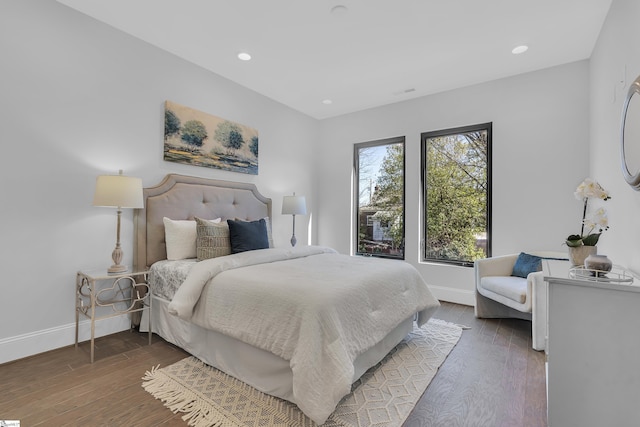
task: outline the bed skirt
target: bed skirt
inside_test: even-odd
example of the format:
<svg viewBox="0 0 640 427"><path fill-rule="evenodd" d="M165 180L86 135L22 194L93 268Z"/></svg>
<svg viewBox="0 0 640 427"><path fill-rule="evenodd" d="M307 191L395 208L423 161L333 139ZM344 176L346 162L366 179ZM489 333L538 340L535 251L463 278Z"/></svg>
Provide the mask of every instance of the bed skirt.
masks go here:
<svg viewBox="0 0 640 427"><path fill-rule="evenodd" d="M168 300L153 296L153 308L152 319L153 331L167 341L183 349L209 365L213 366L265 393L295 403L292 386L292 372L288 361L271 353L215 331L208 330L167 313ZM357 357L354 363L354 382L371 367L375 365L412 330L415 316L411 316L394 329L378 344ZM140 332L148 332L148 310L144 310L140 326Z"/></svg>

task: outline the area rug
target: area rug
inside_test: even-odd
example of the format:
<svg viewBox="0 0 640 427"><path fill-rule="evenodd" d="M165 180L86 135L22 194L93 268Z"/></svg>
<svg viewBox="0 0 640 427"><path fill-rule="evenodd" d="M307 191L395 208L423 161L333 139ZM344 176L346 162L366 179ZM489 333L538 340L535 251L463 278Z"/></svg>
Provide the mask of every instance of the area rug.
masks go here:
<svg viewBox="0 0 640 427"><path fill-rule="evenodd" d="M438 369L461 337L463 327L436 319L432 319L421 328L416 328L378 364L365 373L352 387L352 392L341 400L334 412L323 426L328 427L396 427L401 426L435 375ZM161 369L155 367L144 376L142 387L156 398L162 400L165 406L175 413L184 413L183 419L191 426L244 427L284 426L289 427L313 427L318 426L291 403L262 393L252 387L205 364L192 356Z"/></svg>

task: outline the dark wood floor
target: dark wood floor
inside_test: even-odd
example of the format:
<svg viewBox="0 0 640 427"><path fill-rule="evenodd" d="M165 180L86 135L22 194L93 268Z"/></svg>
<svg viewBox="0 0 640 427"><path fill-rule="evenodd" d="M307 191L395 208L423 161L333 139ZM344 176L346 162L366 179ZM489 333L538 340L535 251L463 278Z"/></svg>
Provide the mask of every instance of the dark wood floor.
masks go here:
<svg viewBox="0 0 640 427"><path fill-rule="evenodd" d="M507 427L531 427L546 426L546 398L545 353L532 350L531 322L517 319L475 319L473 307L443 303L434 317L471 327L463 332L462 337L434 378L414 410L405 422L404 427L442 426Z"/></svg>
<svg viewBox="0 0 640 427"><path fill-rule="evenodd" d="M42 425L53 426L186 426L179 415L174 415L141 387L141 378L147 370L156 365L166 366L185 357L186 353L156 336L152 345L147 346L147 335L134 332L123 332L96 340L96 362L90 365L88 343L83 343L77 351L74 347L60 349L0 366L0 419L21 420L21 427ZM544 354L531 349L531 322L512 319L474 319L472 307L443 303L435 317L448 321L470 326L443 365L407 421L404 427L441 426L533 427L546 425L546 404Z"/></svg>

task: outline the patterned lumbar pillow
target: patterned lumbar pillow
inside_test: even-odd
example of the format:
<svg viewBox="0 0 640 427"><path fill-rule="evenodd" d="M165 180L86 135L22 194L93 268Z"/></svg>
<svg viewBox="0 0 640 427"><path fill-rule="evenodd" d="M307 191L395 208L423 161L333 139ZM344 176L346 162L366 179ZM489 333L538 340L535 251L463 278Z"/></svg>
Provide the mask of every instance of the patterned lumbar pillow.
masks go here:
<svg viewBox="0 0 640 427"><path fill-rule="evenodd" d="M227 255L231 254L231 249L229 228L226 222L216 222L195 217L197 234L196 245L196 257L198 261Z"/></svg>

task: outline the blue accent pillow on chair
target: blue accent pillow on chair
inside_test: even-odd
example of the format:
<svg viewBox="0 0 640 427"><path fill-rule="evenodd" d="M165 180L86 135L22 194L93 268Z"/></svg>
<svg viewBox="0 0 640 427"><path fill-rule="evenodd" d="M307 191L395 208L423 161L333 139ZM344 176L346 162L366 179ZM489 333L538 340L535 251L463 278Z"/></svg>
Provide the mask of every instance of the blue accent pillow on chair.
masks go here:
<svg viewBox="0 0 640 427"><path fill-rule="evenodd" d="M541 259L543 258L537 256L528 254L521 252L518 256L511 275L514 276L525 278L532 272L541 271Z"/></svg>
<svg viewBox="0 0 640 427"><path fill-rule="evenodd" d="M264 219L249 222L236 220L227 220L229 227L229 231L231 247L231 253L238 253L253 250L269 248L269 243L266 223Z"/></svg>

